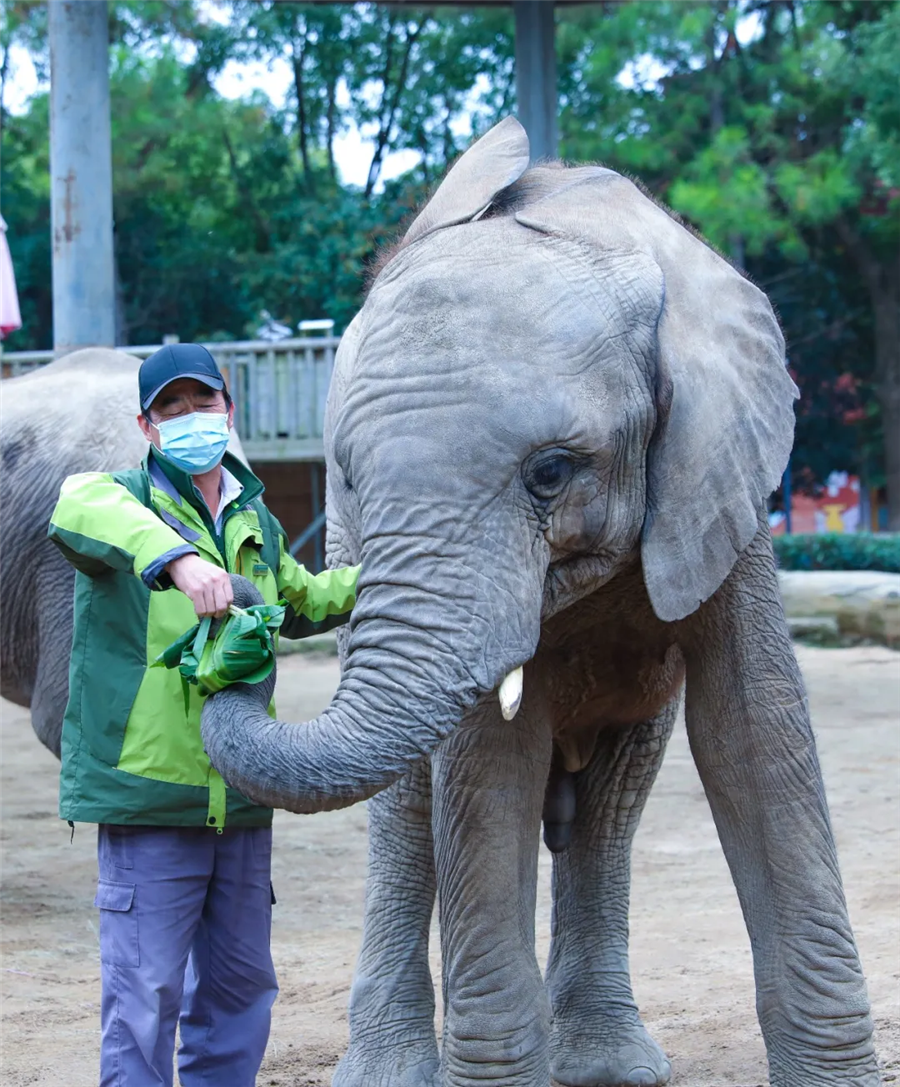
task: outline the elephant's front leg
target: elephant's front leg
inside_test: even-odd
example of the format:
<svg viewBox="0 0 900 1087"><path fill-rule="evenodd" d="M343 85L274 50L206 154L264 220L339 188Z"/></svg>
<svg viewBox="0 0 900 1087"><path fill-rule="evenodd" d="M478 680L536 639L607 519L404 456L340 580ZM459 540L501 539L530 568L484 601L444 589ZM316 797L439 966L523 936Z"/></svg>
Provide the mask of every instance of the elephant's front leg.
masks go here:
<svg viewBox="0 0 900 1087"><path fill-rule="evenodd" d="M873 1050L872 1027L865 984L849 921L803 684L785 624L767 527L763 521L758 535L714 597L702 607L688 629L686 718L690 742L739 896L753 951L758 1017L767 1046L771 1087L875 1087L881 1082Z"/></svg>
<svg viewBox="0 0 900 1087"><path fill-rule="evenodd" d="M549 1006L534 951L535 904L541 811L551 752L550 730L526 675L526 704L512 722L503 721L495 700L478 708L438 750L433 760L435 853L441 935L445 1011L442 1060L445 1087L491 1084L495 1087L547 1087L550 1078L548 1050Z"/></svg>
<svg viewBox="0 0 900 1087"><path fill-rule="evenodd" d="M431 770L426 758L397 783L368 801L369 856L363 941L354 975L349 1008L350 1044L333 1077L333 1087L437 1087L441 1078L434 1026L434 994L428 959L428 939L435 898L434 864L431 831Z"/></svg>
<svg viewBox="0 0 900 1087"><path fill-rule="evenodd" d="M554 1014L551 1049L553 1078L569 1087L652 1087L669 1082L670 1066L664 1053L643 1027L632 992L628 957L630 876L632 840L676 718L679 699L675 699L654 719L637 725L606 730L600 733L590 764L576 776L576 814L569 849L554 856L552 941L546 981Z"/></svg>

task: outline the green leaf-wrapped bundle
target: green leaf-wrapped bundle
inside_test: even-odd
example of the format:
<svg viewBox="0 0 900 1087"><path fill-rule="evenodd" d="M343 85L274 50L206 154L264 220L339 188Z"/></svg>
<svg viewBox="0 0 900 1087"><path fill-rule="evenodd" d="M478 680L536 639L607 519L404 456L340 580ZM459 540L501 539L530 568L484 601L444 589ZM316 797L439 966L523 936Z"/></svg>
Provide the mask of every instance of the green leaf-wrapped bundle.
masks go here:
<svg viewBox="0 0 900 1087"><path fill-rule="evenodd" d="M285 606L262 604L243 609L231 606L212 639L210 633L212 621L209 616L190 629L159 655L153 666L177 667L185 681L196 685L203 696L214 693L235 682L258 683L272 672L275 657L273 635L281 626L285 611Z"/></svg>

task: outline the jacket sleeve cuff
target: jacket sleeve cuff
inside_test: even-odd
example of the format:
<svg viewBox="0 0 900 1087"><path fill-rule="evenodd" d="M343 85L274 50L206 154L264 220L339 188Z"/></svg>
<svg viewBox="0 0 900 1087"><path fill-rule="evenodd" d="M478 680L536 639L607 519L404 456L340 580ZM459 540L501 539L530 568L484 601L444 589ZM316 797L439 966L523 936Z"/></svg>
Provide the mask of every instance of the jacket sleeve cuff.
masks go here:
<svg viewBox="0 0 900 1087"><path fill-rule="evenodd" d="M149 589L165 590L172 587L173 583L170 576L164 569L170 562L187 554L198 554L197 549L187 544L182 544L164 553L150 563L141 573L142 580Z"/></svg>
<svg viewBox="0 0 900 1087"><path fill-rule="evenodd" d="M297 640L316 635L323 634L347 623L350 618L350 611L328 616L316 622L303 615L296 612L292 607L288 607L285 617L279 632L281 636L291 640Z"/></svg>

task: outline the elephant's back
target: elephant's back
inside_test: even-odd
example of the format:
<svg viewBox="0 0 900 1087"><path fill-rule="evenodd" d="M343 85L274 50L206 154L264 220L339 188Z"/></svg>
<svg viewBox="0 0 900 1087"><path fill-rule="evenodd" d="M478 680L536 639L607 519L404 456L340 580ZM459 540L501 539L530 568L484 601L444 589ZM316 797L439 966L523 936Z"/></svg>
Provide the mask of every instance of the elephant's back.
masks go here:
<svg viewBox="0 0 900 1087"><path fill-rule="evenodd" d="M139 360L123 353L105 349L86 349L62 358L27 375L3 380L0 390L0 498L0 573L4 597L4 611L11 615L21 609L8 607L14 595L34 593L34 577L53 549L46 539L49 520L65 476L78 472L115 470L139 466L147 444L134 419L138 411L137 376Z"/></svg>
<svg viewBox="0 0 900 1087"><path fill-rule="evenodd" d="M132 420L138 411L137 377L140 360L123 352L102 348L88 348L70 354L21 376L3 380L2 415L4 436L22 426L34 429L38 414L49 432L57 420L64 418L71 423L84 412L94 412L100 403L105 403L110 421L130 416ZM65 442L64 436L58 435L59 440Z"/></svg>

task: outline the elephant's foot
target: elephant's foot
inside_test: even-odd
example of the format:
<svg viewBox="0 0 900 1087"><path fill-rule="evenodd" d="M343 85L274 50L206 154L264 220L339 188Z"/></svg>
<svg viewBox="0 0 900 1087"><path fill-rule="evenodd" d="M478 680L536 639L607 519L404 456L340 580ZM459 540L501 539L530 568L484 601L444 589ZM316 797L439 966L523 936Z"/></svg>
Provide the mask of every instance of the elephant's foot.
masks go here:
<svg viewBox="0 0 900 1087"><path fill-rule="evenodd" d="M440 1059L433 1031L430 1037L411 1037L401 1033L387 1035L376 1043L371 1039L351 1043L347 1052L338 1064L332 1079L332 1087L441 1087Z"/></svg>
<svg viewBox="0 0 900 1087"><path fill-rule="evenodd" d="M796 1053L789 1056L782 1053L775 1054L769 1052L769 1080L771 1087L881 1087L883 1082L874 1053L853 1060L842 1060L839 1054L821 1056L817 1058L801 1060Z"/></svg>
<svg viewBox="0 0 900 1087"><path fill-rule="evenodd" d="M551 1036L551 1068L554 1079L566 1087L659 1087L669 1082L671 1067L666 1055L643 1026L636 1008L616 1007L583 1019L568 1020L557 1017L554 1021Z"/></svg>
<svg viewBox="0 0 900 1087"><path fill-rule="evenodd" d="M526 985L522 984L516 992L517 999L492 1000L490 996L485 996L462 1015L450 1013L445 1021L442 1049L443 1087L547 1087L550 1077L548 1041L549 1031L549 1010L543 989L538 989L531 1001L527 999Z"/></svg>
<svg viewBox="0 0 900 1087"><path fill-rule="evenodd" d="M835 1070L826 1067L818 1069L807 1068L801 1071L795 1071L786 1069L774 1071L770 1069L770 1082L771 1087L877 1087L882 1087L883 1080L877 1068L869 1067L856 1070L850 1069Z"/></svg>

